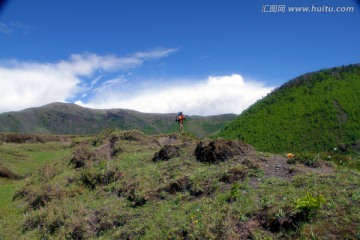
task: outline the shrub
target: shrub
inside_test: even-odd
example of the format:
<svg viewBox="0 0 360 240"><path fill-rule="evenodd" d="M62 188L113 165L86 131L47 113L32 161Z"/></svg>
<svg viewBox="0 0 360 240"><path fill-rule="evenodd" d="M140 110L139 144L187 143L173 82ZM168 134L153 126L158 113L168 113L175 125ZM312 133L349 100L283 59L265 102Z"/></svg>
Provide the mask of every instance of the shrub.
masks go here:
<svg viewBox="0 0 360 240"><path fill-rule="evenodd" d="M240 189L240 185L238 183L234 183L231 188L229 198L228 196L228 201L231 202L235 201L239 196Z"/></svg>
<svg viewBox="0 0 360 240"><path fill-rule="evenodd" d="M310 193L308 193L308 194L302 197L295 200L295 209L297 210L304 215L305 215L306 218L312 217L313 214L319 209L320 209L321 205L322 204L326 202L324 196L322 195L321 194L315 197Z"/></svg>
<svg viewBox="0 0 360 240"><path fill-rule="evenodd" d="M76 146L73 151L73 155L70 161L70 163L74 165L76 167L74 168L79 168L85 166L86 161L89 160L92 154L92 150L91 149L88 145L84 144L79 144L81 145Z"/></svg>
<svg viewBox="0 0 360 240"><path fill-rule="evenodd" d="M303 154L299 154L295 155L295 156L292 161L294 161L305 165L311 167L318 167L321 160L321 159L319 154L313 155L315 154L305 153L301 153Z"/></svg>
<svg viewBox="0 0 360 240"><path fill-rule="evenodd" d="M92 190L96 188L97 185L106 185L115 181L116 181L121 178L121 173L117 171L119 170L116 168L113 169L111 168L105 170L101 170L93 168L89 169L87 169L83 171L82 171L80 179L88 188Z"/></svg>

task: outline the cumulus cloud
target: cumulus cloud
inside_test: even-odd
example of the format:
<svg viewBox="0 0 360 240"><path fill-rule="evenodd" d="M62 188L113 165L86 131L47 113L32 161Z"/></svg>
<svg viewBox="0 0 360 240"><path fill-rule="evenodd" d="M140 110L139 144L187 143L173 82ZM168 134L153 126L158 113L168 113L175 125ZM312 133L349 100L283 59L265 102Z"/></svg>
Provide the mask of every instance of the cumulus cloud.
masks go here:
<svg viewBox="0 0 360 240"><path fill-rule="evenodd" d="M99 81L101 77L95 79L88 85L82 78L90 78L94 73L98 71L102 72L128 70L142 65L146 60L162 58L172 53L177 49L156 49L151 51L135 53L124 57L118 57L114 55L99 56L99 55L90 53L80 54L72 54L68 60L63 60L56 63L21 62L14 60L0 62L0 87L1 91L0 98L0 112L9 111L21 110L25 108L39 106L57 101L64 102L78 94L82 94L86 95L85 91L92 87ZM107 86L113 84L120 79L115 79L111 82L107 82Z"/></svg>
<svg viewBox="0 0 360 240"><path fill-rule="evenodd" d="M61 101L64 102L67 98L72 96L79 90L77 85L80 81L76 76L76 74L70 74L67 72L63 72L55 67L57 65L45 65L33 63L22 63L12 68L6 68L0 67L0 87L1 91L0 100L0 111L20 110L29 107L37 106L57 101Z"/></svg>
<svg viewBox="0 0 360 240"><path fill-rule="evenodd" d="M233 74L228 76L211 76L207 79L202 81L177 81L169 85L161 86L155 86L148 88L135 90L130 93L120 93L116 90L109 90L96 95L86 103L79 101L77 103L84 106L95 108L121 108L132 109L144 112L152 112L163 113L183 111L192 115L211 115L227 113L234 113L238 114L259 99L274 89L271 87L267 87L262 83L251 81L245 81L241 75L237 74Z"/></svg>
<svg viewBox="0 0 360 240"><path fill-rule="evenodd" d="M273 89L259 82L246 80L239 73L226 76L211 76L205 79L183 79L177 80L171 79L165 82L153 81L131 82L132 75L129 70L139 67L146 61L166 57L177 49L155 49L150 51L136 53L121 57L110 55L101 56L92 53L74 54L67 59L52 63L46 63L26 61L21 62L14 60L0 62L0 112L21 110L26 108L39 106L54 102L66 102L70 99L76 99L79 105L95 108L121 108L132 109L144 112L154 112L163 113L183 111L192 115L212 115L226 113L234 113L238 114Z"/></svg>

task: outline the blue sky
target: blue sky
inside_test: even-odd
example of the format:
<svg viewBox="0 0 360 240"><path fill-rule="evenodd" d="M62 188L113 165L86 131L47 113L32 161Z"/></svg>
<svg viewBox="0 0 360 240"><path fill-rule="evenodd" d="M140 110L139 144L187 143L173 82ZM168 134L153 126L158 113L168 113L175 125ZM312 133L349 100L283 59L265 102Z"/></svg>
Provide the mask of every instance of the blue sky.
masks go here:
<svg viewBox="0 0 360 240"><path fill-rule="evenodd" d="M0 108L0 112L18 110L47 104L55 101L70 102L93 108L125 108L148 112L171 112L184 111L189 114L210 115L224 113L239 113L276 87L301 74L330 67L360 63L360 1L350 0L284 0L280 1L262 0L215 0L209 1L191 0L73 0L9 0L0 13ZM289 7L318 7L320 12L290 12ZM325 12L324 7L353 7L351 12ZM285 6L284 11L279 11L281 6Z"/></svg>

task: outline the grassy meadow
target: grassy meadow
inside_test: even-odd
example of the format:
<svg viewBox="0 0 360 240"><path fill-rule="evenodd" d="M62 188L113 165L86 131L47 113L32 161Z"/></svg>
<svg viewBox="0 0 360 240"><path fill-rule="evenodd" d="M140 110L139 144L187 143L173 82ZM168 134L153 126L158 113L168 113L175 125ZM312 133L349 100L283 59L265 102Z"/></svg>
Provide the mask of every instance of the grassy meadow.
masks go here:
<svg viewBox="0 0 360 240"><path fill-rule="evenodd" d="M22 179L16 179L0 178L0 239L12 239L16 236L21 237L21 223L25 208L24 204L14 202L13 199L15 192L22 188L26 182L28 177L40 169L47 164L50 164L55 161L67 158L71 155L70 147L69 146L59 142L50 142L46 143L26 143L22 144L12 143L2 143L0 147L0 168L5 168L22 177ZM23 239L27 239L24 235Z"/></svg>
<svg viewBox="0 0 360 240"><path fill-rule="evenodd" d="M1 164L23 178L15 179L0 178L0 239L358 239L360 235L360 218L358 209L360 205L360 174L356 167L359 161L359 156L338 154L334 161L324 153L315 155L298 155L293 159L287 159L286 154L274 154L258 152L247 144L236 141L198 139L187 134L146 135L137 131L116 131L103 131L97 136L76 138L72 143L53 142L16 144L4 143L0 148Z"/></svg>

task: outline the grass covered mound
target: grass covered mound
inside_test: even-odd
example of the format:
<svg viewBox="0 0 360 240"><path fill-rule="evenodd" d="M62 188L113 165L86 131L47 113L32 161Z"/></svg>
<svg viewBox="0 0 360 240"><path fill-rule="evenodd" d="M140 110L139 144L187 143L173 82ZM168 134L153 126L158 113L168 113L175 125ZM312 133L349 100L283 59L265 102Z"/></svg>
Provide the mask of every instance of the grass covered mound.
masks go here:
<svg viewBox="0 0 360 240"><path fill-rule="evenodd" d="M260 151L281 153L285 152L324 151L344 144L349 145L357 145L360 138L360 64L323 70L313 73L305 74L288 82L251 106L228 126L218 135L227 139L239 139L248 142Z"/></svg>
<svg viewBox="0 0 360 240"><path fill-rule="evenodd" d="M40 239L282 239L286 238L299 239L355 239L359 238L360 174L356 171L349 170L344 166L340 167L320 156L298 156L289 160L286 156L261 153L257 152L249 145L239 141L211 140L200 141L187 134L176 134L149 136L137 131L105 131L93 138L85 138L68 147L72 153L65 158L55 159L34 172L23 182L23 186L14 193L12 205L23 206L17 216L18 220L0 231L0 238L7 239L17 238ZM350 156L342 156L345 164L352 160ZM6 229L19 229L14 232Z"/></svg>
<svg viewBox="0 0 360 240"><path fill-rule="evenodd" d="M20 176L19 176L10 170L6 167L1 165L1 161L0 164L0 177L3 178L16 179L20 179Z"/></svg>

